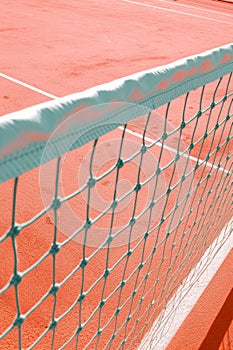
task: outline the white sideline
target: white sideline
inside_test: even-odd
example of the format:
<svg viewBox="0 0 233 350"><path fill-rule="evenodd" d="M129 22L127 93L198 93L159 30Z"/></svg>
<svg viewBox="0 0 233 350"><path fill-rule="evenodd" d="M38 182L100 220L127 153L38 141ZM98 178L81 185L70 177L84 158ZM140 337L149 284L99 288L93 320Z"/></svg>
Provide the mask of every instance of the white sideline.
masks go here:
<svg viewBox="0 0 233 350"><path fill-rule="evenodd" d="M233 245L233 234L228 239L224 238L233 231L233 218L225 227L217 238L206 251L198 263L190 273L185 283L180 287L176 293L168 303L166 309L162 311L154 323L150 331L146 335L137 350L165 350L169 343L180 327L185 319L191 311L205 289L210 282L225 259L230 252ZM225 239L223 246L219 247L219 241L221 242ZM191 283L191 288L186 288ZM183 301L177 304L177 300Z"/></svg>
<svg viewBox="0 0 233 350"><path fill-rule="evenodd" d="M128 3L130 3L141 6L153 8L159 10L170 12L174 13L188 16L196 18L203 19L209 21L215 22L222 23L233 26L233 22L229 22L205 16L197 15L182 11L176 10L174 9L157 6L141 2L139 2L131 0L119 0Z"/></svg>
<svg viewBox="0 0 233 350"><path fill-rule="evenodd" d="M185 8L197 10L203 12L207 12L223 16L231 17L232 19L233 15L227 13L214 10L208 9L202 7L189 5L181 3L176 2L176 3L170 1L164 0L157 0L157 1L171 5L171 4L178 7L185 7ZM233 1L233 0L231 1L232 3Z"/></svg>
<svg viewBox="0 0 233 350"><path fill-rule="evenodd" d="M59 97L49 93L45 91L35 87L10 76L0 72L0 77L1 77L8 80L13 82L26 88L36 92L40 94L55 100L60 98ZM204 160L191 156L184 154L183 156L192 160L196 162L203 163L207 164L205 165L207 166L215 169L219 169L220 171L228 173L228 170L223 168L219 168L215 165L209 162L205 162ZM134 132L128 129L126 129L126 133L133 135L138 138L142 139L142 135L136 132ZM164 148L173 153L177 153L177 150L171 147L165 145ZM144 137L146 138L144 139L150 143L156 141L148 137ZM155 144L160 147L163 145L160 143ZM118 129L122 130L122 127L118 127Z"/></svg>
<svg viewBox="0 0 233 350"><path fill-rule="evenodd" d="M217 166L209 162L203 161L205 160L197 159L197 158L184 153L182 156L184 156L183 157L196 162L198 161L199 165L200 163L204 163L205 165L214 169L217 169L223 172L228 173L228 170ZM143 136L140 134L136 132L129 130L131 129L126 129L126 132L138 138L143 139ZM177 150L173 148L166 145L163 145L163 148L167 150L172 153L176 154L177 152ZM144 137L145 141L146 141L150 143L154 143L156 141L146 136ZM158 145L156 146L162 147L162 143L159 142L155 144ZM123 130L124 129L123 127L119 127L119 129Z"/></svg>
<svg viewBox="0 0 233 350"><path fill-rule="evenodd" d="M31 90L36 92L40 94L48 97L52 99L58 99L58 97L54 95L44 91L31 85L14 78L10 76L0 72L0 77L4 78L15 83Z"/></svg>

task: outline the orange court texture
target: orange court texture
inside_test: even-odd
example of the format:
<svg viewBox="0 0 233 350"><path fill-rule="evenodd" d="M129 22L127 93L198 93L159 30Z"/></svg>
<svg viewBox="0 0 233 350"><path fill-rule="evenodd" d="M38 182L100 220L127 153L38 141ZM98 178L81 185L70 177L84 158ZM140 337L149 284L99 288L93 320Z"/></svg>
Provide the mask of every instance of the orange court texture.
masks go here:
<svg viewBox="0 0 233 350"><path fill-rule="evenodd" d="M1 0L0 45L2 53L0 60L0 72L48 92L57 96L62 96L113 80L126 75L171 62L177 59L225 44L232 40L232 5L213 1L146 1L147 6L117 0L59 1L50 0L46 1L26 0L19 2L11 0ZM211 341L219 344L219 350L230 350L229 337L233 334L231 325L221 343L218 334L224 335L222 322L218 323L219 309L214 307L225 300L228 306L232 306L232 298L228 288L232 270L228 257L226 265L213 282L214 286L226 286L221 295L211 293L213 304L211 304L212 318L202 316L203 325L192 326L197 320L191 316L182 327L169 346L169 350L183 349L190 350L213 350ZM50 250L53 234L53 221L49 215L44 215L36 223L22 231L17 239L18 261L19 272L28 269L44 254ZM25 313L49 290L52 280L52 259L49 255L33 272L29 272L19 287L21 312ZM16 220L20 223L29 220L44 207L38 183L38 168L20 177L18 186ZM48 100L47 96L0 77L1 98L0 111L1 115ZM86 299L82 311L78 304L58 325L55 349L58 349L77 328L77 315L82 312L83 322L91 315L101 299L103 280L93 288ZM51 294L28 318L23 325L23 345L25 350L46 329L51 320L53 298ZM59 284L79 263L83 255L82 245L76 242L71 242L60 251L57 261L56 279ZM57 312L60 316L74 303L81 287L82 275L81 269L61 287L57 301ZM0 185L0 199L4 205L0 211L0 237L9 229L11 222L13 179ZM0 334L13 322L16 312L14 289L10 288L0 299ZM6 240L0 247L0 290L12 276L14 258L11 240ZM100 250L85 268L85 289L91 288L95 280L103 274L106 261L106 250ZM119 276L123 275L126 258L119 263L109 278L104 297L110 295L119 282ZM109 301L101 314L102 325L106 324L116 309L119 296L119 291ZM81 350L96 331L99 313L96 313L88 325L88 331L80 339L79 347ZM17 332L16 328L0 342L0 350L17 349ZM135 249L126 272L126 280L139 264L138 259L142 254L142 247L136 248L136 239L131 246ZM75 161L82 162L88 152L85 146L82 154L67 157L67 167L64 171L64 178L68 180L70 170L78 171L70 165ZM108 265L112 266L118 262L126 250L125 245L111 249ZM111 322L101 336L97 348L102 350L114 328L114 322ZM136 278L136 273L131 279L121 297L121 304L129 298ZM34 349L50 349L52 334L48 333ZM108 199L112 179L110 177L100 189L104 200ZM119 315L118 322L123 322L130 312L127 305ZM83 203L84 198L71 202L73 210ZM153 264L155 280L157 275L159 261L154 260ZM95 252L94 248L88 247L85 253L88 257ZM144 195L140 198L139 207L145 205L146 189ZM146 285L148 292L153 289L153 278ZM67 238L58 231L58 241L62 242ZM124 328L114 340L116 345L124 332ZM68 194L73 188L69 181L65 190ZM140 280L148 266L144 266L140 273ZM75 341L65 348L75 349ZM128 168L127 175L133 174L134 168ZM162 298L157 311L164 307ZM140 301L137 295L134 300L134 306ZM159 301L161 289L157 288L157 297ZM139 345L139 336L132 349ZM191 135L188 131L185 139L190 140ZM109 226L109 222L101 221L103 226ZM206 329L209 323L213 324L214 328ZM131 211L133 206L129 203L127 210ZM204 295L200 305L206 304ZM119 134L117 130L113 135L117 138ZM52 194L53 188L45 190ZM145 313L142 323L147 321ZM200 315L200 310L196 310L196 315ZM55 173L55 166L52 172L53 177ZM131 318L132 325L136 318ZM146 254L150 252L149 245ZM113 344L112 349L118 348Z"/></svg>

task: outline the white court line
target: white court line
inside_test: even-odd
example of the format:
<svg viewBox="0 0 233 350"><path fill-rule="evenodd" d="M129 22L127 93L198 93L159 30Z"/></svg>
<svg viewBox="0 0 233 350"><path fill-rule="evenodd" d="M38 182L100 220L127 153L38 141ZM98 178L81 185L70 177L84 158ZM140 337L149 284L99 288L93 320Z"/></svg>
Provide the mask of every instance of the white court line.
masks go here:
<svg viewBox="0 0 233 350"><path fill-rule="evenodd" d="M134 1L130 0L118 0L128 3L130 3L141 6L148 7L165 11L188 16L197 18L202 19L209 21L221 23L228 24L232 26L233 26L233 22L229 22L212 18L206 16L202 16L193 14L190 13L177 10L171 9L166 8L153 5L139 2Z"/></svg>
<svg viewBox="0 0 233 350"><path fill-rule="evenodd" d="M228 172L228 170L217 166L209 162L203 161L205 160L198 159L195 157L191 156L187 154L182 154L183 157L196 162L198 161L199 165L204 164L211 168L220 170L223 172L229 173ZM161 145L163 144L159 142L155 144L158 145L156 146L162 147L172 153L177 154L177 150L171 147L166 145ZM138 138L143 139L143 135L140 134L129 129L127 129L127 133L128 133ZM154 143L156 141L146 136L144 137L145 141L146 141L150 143ZM119 127L119 129L124 130L124 128L123 127Z"/></svg>
<svg viewBox="0 0 233 350"><path fill-rule="evenodd" d="M44 91L31 85L14 78L5 74L0 72L0 77L4 78L24 87L45 96L55 100L59 99L59 97ZM209 167L216 169L218 169L224 172L228 173L228 170L223 168L219 168L215 165L198 158L184 154L183 156L190 159L191 160L196 161L194 162L204 163ZM126 129L126 133L133 135L138 138L142 139L143 137L142 135L136 132L134 132L128 129ZM164 145L164 148L171 152L176 154L177 150L171 147ZM148 137L145 137L145 140L151 143L152 142L153 143L156 141ZM162 145L161 143L157 143L157 144L160 148ZM122 126L117 128L122 130Z"/></svg>
<svg viewBox="0 0 233 350"><path fill-rule="evenodd" d="M205 252L197 264L189 274L185 283L180 286L175 295L171 298L166 307L158 316L149 332L145 336L141 343L136 350L165 350L168 345L179 329L184 321L190 313L194 306L198 301L205 289L209 284L224 261L232 249L233 243L233 235L229 236L233 228L233 218L225 227L216 239ZM219 248L219 242L223 242L221 246Z"/></svg>
<svg viewBox="0 0 233 350"><path fill-rule="evenodd" d="M27 88L36 92L40 94L48 97L52 99L58 99L58 97L33 86L23 82L19 80L9 76L9 75L4 74L0 72L0 77L4 78L17 84Z"/></svg>
<svg viewBox="0 0 233 350"><path fill-rule="evenodd" d="M157 0L157 1L169 4L170 5L178 6L183 7L184 7L204 12L207 12L216 14L233 18L233 15L223 12L221 12L204 8L200 7L193 6L185 4L178 3L174 3L170 1L164 0Z"/></svg>

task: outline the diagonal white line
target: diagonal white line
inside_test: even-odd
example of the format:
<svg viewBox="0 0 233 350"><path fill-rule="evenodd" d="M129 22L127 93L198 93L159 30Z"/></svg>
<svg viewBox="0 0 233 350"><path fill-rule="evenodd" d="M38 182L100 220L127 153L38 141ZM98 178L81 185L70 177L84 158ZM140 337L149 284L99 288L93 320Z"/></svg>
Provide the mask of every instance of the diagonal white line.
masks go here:
<svg viewBox="0 0 233 350"><path fill-rule="evenodd" d="M194 6L189 5L176 2L176 3L170 1L164 0L157 0L157 1L171 5L176 6L185 7L185 8L197 10L203 12L207 12L223 16L225 16L233 18L233 15L223 12L221 12L204 8L200 7Z"/></svg>
<svg viewBox="0 0 233 350"><path fill-rule="evenodd" d="M207 166L220 171L228 173L228 170L217 166L209 162L197 158L193 156L186 154L181 155L185 158L189 158L187 159L197 162L198 160L199 165L205 164ZM166 145L161 145L163 144L159 142L155 144L158 145L156 146L162 147L172 153L176 154L177 152L177 150L171 147ZM126 132L138 138L143 139L143 136L140 134L130 130L128 128ZM156 141L151 138L145 136L144 138L146 142L153 143ZM123 130L124 129L123 127L119 127L119 129Z"/></svg>
<svg viewBox="0 0 233 350"><path fill-rule="evenodd" d="M48 97L55 100L60 98L43 90L42 90L31 85L9 76L0 72L0 77L4 78L15 83L40 94ZM199 163L200 164L205 164L209 167L228 173L228 170L223 168L219 168L215 165L211 163L205 161L192 156L189 156L185 154L184 157L188 157L189 159ZM134 132L128 129L126 129L126 133L133 135L138 138L142 139L142 135L136 132ZM164 148L173 153L177 153L177 150L171 147L164 145ZM156 141L148 137L145 137L145 140L151 143L152 142L153 143ZM161 143L157 143L157 144L160 148L162 145ZM122 127L118 127L118 129L122 130Z"/></svg>
<svg viewBox="0 0 233 350"><path fill-rule="evenodd" d="M216 239L205 252L197 264L187 277L186 281L181 285L175 294L170 300L163 311L158 316L151 328L143 339L137 350L161 350L166 348L181 326L183 322L190 313L194 306L198 301L202 294L213 278L219 268L224 262L224 261L232 249L233 237L231 234L233 227L233 218L225 227Z"/></svg>
<svg viewBox="0 0 233 350"><path fill-rule="evenodd" d="M0 72L0 77L4 78L15 83L31 90L36 92L40 94L48 97L52 99L58 99L58 97L33 86L21 81L10 76Z"/></svg>
<svg viewBox="0 0 233 350"><path fill-rule="evenodd" d="M206 16L202 16L193 14L186 12L181 11L157 6L149 4L138 2L130 0L119 0L125 2L130 3L141 6L153 8L161 10L178 14L184 15L201 19L204 19L205 21L209 21L221 23L227 24L233 26L233 22L229 22L212 18Z"/></svg>

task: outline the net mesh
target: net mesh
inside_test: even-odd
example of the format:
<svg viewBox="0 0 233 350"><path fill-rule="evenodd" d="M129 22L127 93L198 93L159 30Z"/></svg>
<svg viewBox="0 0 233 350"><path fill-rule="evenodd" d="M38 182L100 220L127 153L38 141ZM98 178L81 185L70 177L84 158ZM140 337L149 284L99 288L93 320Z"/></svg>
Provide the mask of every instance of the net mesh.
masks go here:
<svg viewBox="0 0 233 350"><path fill-rule="evenodd" d="M216 68L209 67L200 75L197 71L199 64L197 57L193 58L196 70L189 72L175 88L177 96L166 102L165 93L161 94L159 106L155 97L149 107L132 103L117 103L103 104L65 114L65 123L55 125L46 140L25 144L25 133L33 141L36 134L28 131L13 133L9 146L5 141L12 132L12 128L4 123L9 120L17 123L18 118L13 115L2 117L2 130L7 136L3 141L1 166L2 170L0 192L2 200L0 230L1 270L0 299L1 306L0 347L5 350L10 344L19 349L135 349L181 285L187 278L207 249L218 237L223 227L232 225L232 127L233 86L232 69L232 45L204 55L205 63L221 51L220 59L223 63ZM13 145L19 134L22 139L22 148ZM192 84L197 84L191 90L185 78L192 76ZM48 117L44 112L45 119L38 119L44 135L43 125ZM40 162L35 169L36 152L41 149L39 156ZM170 92L165 67L166 78L163 89ZM207 74L212 77L206 83L200 84L201 76L204 81ZM219 248L231 233L226 233L223 240L218 242ZM60 115L47 106L53 112L54 120ZM102 122L96 125L92 115ZM66 139L69 126L73 131ZM27 155L30 160L29 164L23 161ZM44 111L44 105L36 109ZM189 65L188 59L181 64ZM226 71L222 74L222 65ZM85 120L84 126L79 122ZM54 105L59 105L59 99Z"/></svg>

